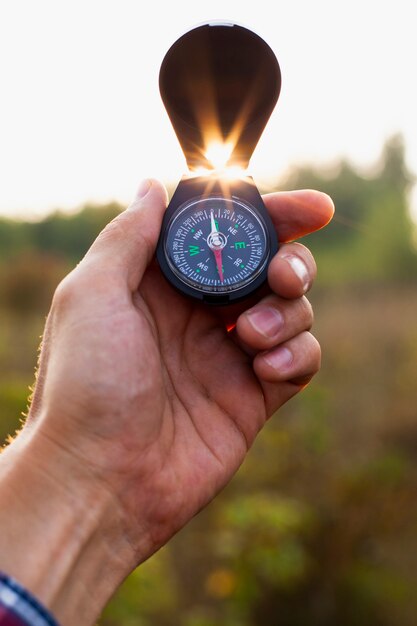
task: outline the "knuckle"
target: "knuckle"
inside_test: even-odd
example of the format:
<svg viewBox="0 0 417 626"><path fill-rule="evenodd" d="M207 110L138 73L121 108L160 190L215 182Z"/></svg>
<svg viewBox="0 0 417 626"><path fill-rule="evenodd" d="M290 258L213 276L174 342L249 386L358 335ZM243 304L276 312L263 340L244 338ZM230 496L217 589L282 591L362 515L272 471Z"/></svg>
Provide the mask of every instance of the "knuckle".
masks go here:
<svg viewBox="0 0 417 626"><path fill-rule="evenodd" d="M319 342L310 332L306 331L300 336L299 350L297 351L300 359L299 367L297 369L297 376L291 379L291 382L298 386L303 387L309 383L311 379L315 376L320 369L321 365L321 348Z"/></svg>
<svg viewBox="0 0 417 626"><path fill-rule="evenodd" d="M312 371L316 372L319 371L321 364L321 347L319 341L312 334L308 332L307 335L308 335L309 351L308 349L309 355L309 360L311 365Z"/></svg>
<svg viewBox="0 0 417 626"><path fill-rule="evenodd" d="M69 295L73 288L72 283L74 282L70 279L70 275L66 275L60 282L57 286L54 293L53 300L54 304L61 304L67 300Z"/></svg>
<svg viewBox="0 0 417 626"><path fill-rule="evenodd" d="M300 316L302 324L308 329L310 329L314 322L314 311L312 306L309 300L304 296L300 298L299 304Z"/></svg>
<svg viewBox="0 0 417 626"><path fill-rule="evenodd" d="M313 325L314 319L314 313L313 308L309 300L304 295L298 299L286 302L283 306L279 307L281 311L285 316L287 326L294 332L299 333L305 331L309 331Z"/></svg>
<svg viewBox="0 0 417 626"><path fill-rule="evenodd" d="M79 292L78 277L75 269L62 279L55 290L52 303L53 308L61 310L68 307L74 300L77 296L78 290Z"/></svg>

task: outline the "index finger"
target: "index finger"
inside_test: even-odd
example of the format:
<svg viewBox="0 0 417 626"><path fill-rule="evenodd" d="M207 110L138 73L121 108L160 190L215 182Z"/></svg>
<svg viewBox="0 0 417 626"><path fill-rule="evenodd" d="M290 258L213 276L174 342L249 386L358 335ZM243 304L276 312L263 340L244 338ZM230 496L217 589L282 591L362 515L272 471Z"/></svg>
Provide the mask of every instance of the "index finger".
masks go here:
<svg viewBox="0 0 417 626"><path fill-rule="evenodd" d="M314 190L297 190L295 191L270 193L262 196L265 205L269 213L278 234L280 242L289 242L299 238L322 228L327 225L332 218L334 213L334 204L330 196L322 192Z"/></svg>

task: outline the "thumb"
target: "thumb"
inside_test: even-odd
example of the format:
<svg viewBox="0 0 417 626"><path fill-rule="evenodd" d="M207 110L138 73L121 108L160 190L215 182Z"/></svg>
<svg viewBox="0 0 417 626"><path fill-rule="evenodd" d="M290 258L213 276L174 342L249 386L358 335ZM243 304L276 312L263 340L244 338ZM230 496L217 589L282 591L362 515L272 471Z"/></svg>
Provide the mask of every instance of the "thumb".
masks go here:
<svg viewBox="0 0 417 626"><path fill-rule="evenodd" d="M109 223L98 236L92 245L81 263L85 265L94 266L103 270L118 270L132 290L136 289L142 277L154 254L160 231L163 216L167 203L167 193L165 188L159 181L152 179L145 179L140 185L133 201L128 208Z"/></svg>

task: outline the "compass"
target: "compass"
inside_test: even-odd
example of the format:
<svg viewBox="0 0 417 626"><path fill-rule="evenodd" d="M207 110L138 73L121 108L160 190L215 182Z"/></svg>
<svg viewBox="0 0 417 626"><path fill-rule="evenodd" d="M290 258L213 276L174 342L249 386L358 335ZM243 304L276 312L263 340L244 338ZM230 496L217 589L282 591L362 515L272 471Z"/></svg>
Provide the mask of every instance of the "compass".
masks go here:
<svg viewBox="0 0 417 626"><path fill-rule="evenodd" d="M222 188L210 186L210 179L202 178L184 180L180 188L181 196L191 196L182 203L178 197L170 204L164 218L157 256L162 271L172 285L185 294L212 304L226 304L246 298L266 281L269 262L278 249L275 231L258 191L250 178L229 183L226 195L223 181Z"/></svg>
<svg viewBox="0 0 417 626"><path fill-rule="evenodd" d="M278 249L276 232L253 179L249 175L231 176L232 168L244 171L279 95L281 81L278 63L270 47L257 35L242 26L215 23L200 26L183 35L167 52L160 70L160 89L162 98L186 158L190 173L182 178L172 197L164 217L157 249L157 258L162 272L171 285L183 294L211 304L228 304L247 298L266 282L269 263ZM220 152L223 162L215 164L214 157ZM196 173L203 168L203 174Z"/></svg>

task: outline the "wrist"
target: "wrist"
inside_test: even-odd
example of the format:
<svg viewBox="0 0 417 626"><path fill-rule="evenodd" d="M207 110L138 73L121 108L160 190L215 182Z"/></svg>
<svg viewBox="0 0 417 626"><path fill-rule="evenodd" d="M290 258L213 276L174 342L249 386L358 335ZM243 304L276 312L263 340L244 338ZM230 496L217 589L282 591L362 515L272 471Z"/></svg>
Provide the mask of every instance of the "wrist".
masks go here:
<svg viewBox="0 0 417 626"><path fill-rule="evenodd" d="M42 435L35 426L24 430L0 456L0 526L2 530L0 537L0 568L23 584L49 609L64 626L76 623L81 626L93 623L116 588L135 565L133 552L123 532L123 518L116 498L101 478L95 475L69 452Z"/></svg>

